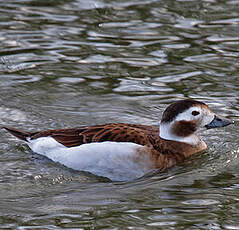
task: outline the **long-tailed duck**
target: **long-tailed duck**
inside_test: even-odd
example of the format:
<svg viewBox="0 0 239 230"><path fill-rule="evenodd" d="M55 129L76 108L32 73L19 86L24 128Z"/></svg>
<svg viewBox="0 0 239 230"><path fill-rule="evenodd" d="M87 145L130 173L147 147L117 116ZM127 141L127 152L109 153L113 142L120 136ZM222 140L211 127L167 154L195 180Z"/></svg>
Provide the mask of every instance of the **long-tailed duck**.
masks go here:
<svg viewBox="0 0 239 230"><path fill-rule="evenodd" d="M159 127L135 124L113 123L109 124L67 129L62 129L41 131L32 133L10 127L3 127L13 135L18 138L27 142L28 146L36 153L43 155L70 168L77 170L90 172L97 175L107 177L114 181L130 180L141 177L152 170L157 169L164 170L177 164L183 161L194 154L204 151L207 147L204 141L197 136L196 132L200 127L204 127L208 129L213 128L226 126L233 123L225 118L219 118L205 103L189 99L178 101L168 106L163 113Z"/></svg>

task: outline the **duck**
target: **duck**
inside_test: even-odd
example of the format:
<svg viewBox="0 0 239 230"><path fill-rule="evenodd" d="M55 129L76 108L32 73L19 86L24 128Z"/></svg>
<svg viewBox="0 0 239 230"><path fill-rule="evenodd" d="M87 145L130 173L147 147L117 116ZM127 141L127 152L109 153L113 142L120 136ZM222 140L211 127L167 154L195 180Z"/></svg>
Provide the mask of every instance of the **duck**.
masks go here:
<svg viewBox="0 0 239 230"><path fill-rule="evenodd" d="M156 170L162 172L184 161L194 155L202 152L207 149L206 143L198 136L197 131L202 128L209 129L227 126L233 123L230 120L216 115L205 103L191 99L183 99L170 104L164 111L158 126L138 124L116 123L110 123L101 125L83 126L73 128L44 130L35 132L29 132L12 127L4 126L3 128L16 137L26 142L33 152L44 156L69 168L79 171L84 171L101 177L105 177L113 181L127 181L140 178L149 173Z"/></svg>

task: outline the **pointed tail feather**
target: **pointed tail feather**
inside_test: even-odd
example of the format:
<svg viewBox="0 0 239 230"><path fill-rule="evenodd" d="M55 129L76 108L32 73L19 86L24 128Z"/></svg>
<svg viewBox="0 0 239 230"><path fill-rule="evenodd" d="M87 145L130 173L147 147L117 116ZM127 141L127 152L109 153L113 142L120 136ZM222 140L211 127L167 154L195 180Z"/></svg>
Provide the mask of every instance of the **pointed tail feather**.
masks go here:
<svg viewBox="0 0 239 230"><path fill-rule="evenodd" d="M28 136L29 138L31 134L32 133L28 132L22 130L16 129L12 127L1 127L7 130L9 132L14 136L22 140L27 141L28 141L27 138Z"/></svg>

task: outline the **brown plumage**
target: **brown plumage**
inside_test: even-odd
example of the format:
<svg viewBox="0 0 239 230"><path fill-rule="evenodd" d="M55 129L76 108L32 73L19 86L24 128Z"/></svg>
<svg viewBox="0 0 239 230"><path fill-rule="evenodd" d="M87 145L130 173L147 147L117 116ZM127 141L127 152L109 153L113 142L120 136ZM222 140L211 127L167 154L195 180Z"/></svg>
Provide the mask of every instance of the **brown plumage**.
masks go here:
<svg viewBox="0 0 239 230"><path fill-rule="evenodd" d="M32 140L42 137L52 137L58 142L67 147L73 147L88 143L97 142L111 141L116 142L132 142L141 145L146 146L147 150L140 154L149 154L151 159L153 163L153 168L158 168L165 169L171 167L177 163L181 162L194 153L200 152L206 148L202 145L193 146L185 143L175 142L177 141L164 140L159 137L159 131L156 126L152 126L132 124L116 123L84 127L65 129L48 130L30 133L18 129L7 127L3 127L15 136L25 141L29 138Z"/></svg>
<svg viewBox="0 0 239 230"><path fill-rule="evenodd" d="M137 144L144 145L150 144L150 139L157 139L159 135L158 128L154 126L138 125L134 124L112 123L113 124L100 125L84 127L65 129L48 130L30 133L28 132L10 127L3 127L15 136L27 142L27 138L34 139L48 136L52 137L57 141L67 147L72 147L77 146L88 143L97 142L111 141L118 142L132 142Z"/></svg>
<svg viewBox="0 0 239 230"><path fill-rule="evenodd" d="M109 124L75 128L50 130L35 132L28 132L9 127L3 127L13 135L20 139L28 142L30 147L37 150L39 154L47 155L44 149L55 152L50 147L43 148L37 144L34 146L34 140L43 140L37 138L46 137L53 137L49 140L55 139L50 143L57 148L63 145L68 148L75 147L90 143L99 142L127 142L139 144L134 152L130 152L136 146L132 144L131 149L127 150L132 154L127 157L133 157L133 162L136 162L144 168L148 168L153 169L157 168L163 170L173 166L178 163L183 161L192 155L203 151L207 148L206 144L195 133L199 127L213 128L226 126L232 123L226 119L218 118L204 103L192 100L182 100L168 106L164 113L159 127L153 126L135 124L113 123ZM48 143L43 141L42 146ZM116 153L111 150L111 154Z"/></svg>

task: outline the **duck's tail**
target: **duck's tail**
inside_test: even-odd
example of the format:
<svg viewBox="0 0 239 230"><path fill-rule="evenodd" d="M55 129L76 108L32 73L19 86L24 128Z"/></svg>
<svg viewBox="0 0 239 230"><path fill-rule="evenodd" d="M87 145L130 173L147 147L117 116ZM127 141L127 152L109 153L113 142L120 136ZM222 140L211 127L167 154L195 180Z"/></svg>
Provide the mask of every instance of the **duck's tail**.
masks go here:
<svg viewBox="0 0 239 230"><path fill-rule="evenodd" d="M28 132L18 129L11 127L1 127L7 130L9 132L14 136L22 140L27 141L28 141L27 138L28 137L32 136L31 135L31 134L32 133Z"/></svg>

